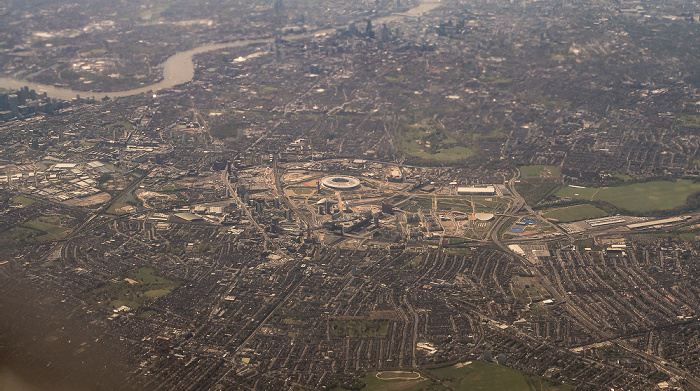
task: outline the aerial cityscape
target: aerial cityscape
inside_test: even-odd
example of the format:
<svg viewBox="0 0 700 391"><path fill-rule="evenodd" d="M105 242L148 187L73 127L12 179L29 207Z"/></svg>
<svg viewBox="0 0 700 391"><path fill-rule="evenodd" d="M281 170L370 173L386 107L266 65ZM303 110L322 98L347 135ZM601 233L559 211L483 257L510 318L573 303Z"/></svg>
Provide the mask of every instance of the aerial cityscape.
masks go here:
<svg viewBox="0 0 700 391"><path fill-rule="evenodd" d="M0 391L178 390L407 391L430 390L696 390L700 387L700 3L684 0L263 0L174 0L168 1L0 0Z"/></svg>

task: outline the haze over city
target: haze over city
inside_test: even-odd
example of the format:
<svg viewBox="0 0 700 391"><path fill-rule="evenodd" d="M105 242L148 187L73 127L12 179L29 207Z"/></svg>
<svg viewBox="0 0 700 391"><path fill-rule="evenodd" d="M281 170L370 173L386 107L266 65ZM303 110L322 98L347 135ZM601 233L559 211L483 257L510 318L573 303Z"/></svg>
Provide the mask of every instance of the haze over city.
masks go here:
<svg viewBox="0 0 700 391"><path fill-rule="evenodd" d="M0 390L353 390L700 390L700 58L700 5L687 0L365 0L345 2L322 0L176 0L170 1L0 0Z"/></svg>

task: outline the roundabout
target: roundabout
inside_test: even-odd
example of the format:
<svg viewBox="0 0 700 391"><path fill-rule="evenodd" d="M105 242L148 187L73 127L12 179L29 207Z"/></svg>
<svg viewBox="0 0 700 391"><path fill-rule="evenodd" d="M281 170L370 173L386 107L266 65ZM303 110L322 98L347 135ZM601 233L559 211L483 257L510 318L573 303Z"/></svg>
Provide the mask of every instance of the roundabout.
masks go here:
<svg viewBox="0 0 700 391"><path fill-rule="evenodd" d="M354 190L360 188L360 180L354 177L350 176L341 176L330 176L324 177L321 181L321 183L324 187L335 190Z"/></svg>

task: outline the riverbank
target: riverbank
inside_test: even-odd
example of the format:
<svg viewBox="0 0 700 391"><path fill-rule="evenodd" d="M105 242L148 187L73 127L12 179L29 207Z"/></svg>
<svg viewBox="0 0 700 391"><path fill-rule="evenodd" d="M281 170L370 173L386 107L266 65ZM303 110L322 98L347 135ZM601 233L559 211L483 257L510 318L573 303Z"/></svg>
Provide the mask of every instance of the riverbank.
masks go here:
<svg viewBox="0 0 700 391"><path fill-rule="evenodd" d="M265 39L245 39L232 42L207 44L185 51L177 53L168 58L162 65L163 79L156 83L134 89L112 92L78 91L34 82L27 80L4 77L0 77L0 87L10 90L16 90L26 86L40 93L45 93L50 97L59 99L70 100L79 95L84 98L92 97L99 100L104 97L117 98L141 94L149 91L154 92L190 82L194 78L195 70L193 57L198 54L213 51L247 46L253 44L261 44L273 42L274 38ZM440 6L440 0L424 0L417 6L405 12L393 14L385 17L374 19L372 23L379 24L409 18L417 17ZM293 34L282 36L286 40L300 40L329 34L335 32L337 28L320 30L305 34Z"/></svg>

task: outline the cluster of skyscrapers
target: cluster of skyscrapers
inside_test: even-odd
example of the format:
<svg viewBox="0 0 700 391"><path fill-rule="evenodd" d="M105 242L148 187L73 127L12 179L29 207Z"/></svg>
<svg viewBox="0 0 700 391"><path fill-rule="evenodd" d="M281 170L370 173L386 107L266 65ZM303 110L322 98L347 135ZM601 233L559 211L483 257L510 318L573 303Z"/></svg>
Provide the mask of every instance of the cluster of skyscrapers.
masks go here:
<svg viewBox="0 0 700 391"><path fill-rule="evenodd" d="M71 102L63 101L59 101L47 97L46 93L38 94L35 90L31 90L26 86L16 91L12 91L8 93L0 93L0 121L6 121L15 118L23 118L32 116L38 113L44 113L51 114L56 110L69 106Z"/></svg>

